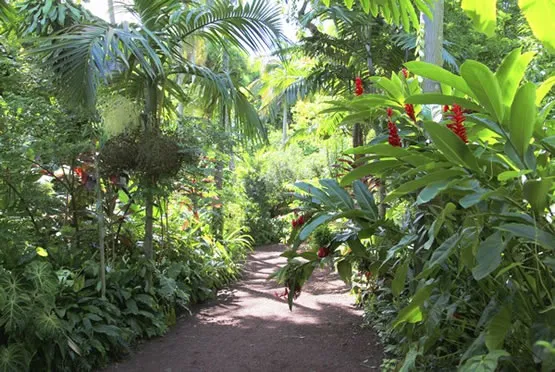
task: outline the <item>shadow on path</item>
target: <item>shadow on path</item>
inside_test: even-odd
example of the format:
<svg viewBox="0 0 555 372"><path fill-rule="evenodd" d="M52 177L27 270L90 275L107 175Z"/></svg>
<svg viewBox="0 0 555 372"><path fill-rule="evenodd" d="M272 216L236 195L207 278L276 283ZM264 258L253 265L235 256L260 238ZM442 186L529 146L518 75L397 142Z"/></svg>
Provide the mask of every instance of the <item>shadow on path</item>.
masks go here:
<svg viewBox="0 0 555 372"><path fill-rule="evenodd" d="M286 301L275 297L274 292L283 290L275 283L268 281L267 277L286 261L280 255L284 248L278 244L259 248L250 255L243 280L226 290L220 291L216 300L198 307L192 316L181 319L165 336L145 343L127 360L108 368L106 372L123 372L134 371L151 372L228 371L232 372L255 371L259 372L276 371L282 372L297 371L375 371L379 368L383 355L375 334L370 330L361 328L361 311L354 308L346 287L338 277L326 270L316 272L296 302L292 312L288 310Z"/></svg>

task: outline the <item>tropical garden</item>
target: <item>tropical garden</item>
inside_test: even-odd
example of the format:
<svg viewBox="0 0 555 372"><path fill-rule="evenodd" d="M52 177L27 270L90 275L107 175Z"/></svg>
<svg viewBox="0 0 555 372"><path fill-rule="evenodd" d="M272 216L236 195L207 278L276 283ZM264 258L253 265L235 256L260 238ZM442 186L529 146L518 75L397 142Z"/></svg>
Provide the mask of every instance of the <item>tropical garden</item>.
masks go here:
<svg viewBox="0 0 555 372"><path fill-rule="evenodd" d="M316 268L330 266L350 286L354 301L364 310L364 322L378 333L386 355L380 368L386 371L555 371L555 89L555 1L551 0L136 0L123 2L98 0L0 0L0 371L94 371L127 354L139 341L163 335L194 305L213 298L217 291L240 278L246 257L256 246L281 242L287 263L270 276L282 285L290 310ZM107 18L92 11L94 3L103 3Z"/></svg>

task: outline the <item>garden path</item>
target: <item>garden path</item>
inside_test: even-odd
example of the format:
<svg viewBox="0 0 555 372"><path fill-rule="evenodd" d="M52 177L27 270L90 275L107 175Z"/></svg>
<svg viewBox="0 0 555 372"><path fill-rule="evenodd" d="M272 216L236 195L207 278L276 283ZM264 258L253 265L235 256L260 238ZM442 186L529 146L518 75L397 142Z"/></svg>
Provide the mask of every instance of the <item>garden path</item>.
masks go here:
<svg viewBox="0 0 555 372"><path fill-rule="evenodd" d="M279 257L284 248L279 245L258 247L249 257L244 278L227 290L220 291L217 299L193 309L193 316L185 316L163 337L144 343L126 360L108 367L107 372L127 372L132 371L151 372L187 372L198 371L215 372L328 371L369 371L378 370L383 356L377 337L371 330L361 328L361 312L352 305L353 299L342 281L328 270L318 270L304 287L301 296L296 300L292 313L288 309L286 301L273 295L283 290L266 278L286 259Z"/></svg>

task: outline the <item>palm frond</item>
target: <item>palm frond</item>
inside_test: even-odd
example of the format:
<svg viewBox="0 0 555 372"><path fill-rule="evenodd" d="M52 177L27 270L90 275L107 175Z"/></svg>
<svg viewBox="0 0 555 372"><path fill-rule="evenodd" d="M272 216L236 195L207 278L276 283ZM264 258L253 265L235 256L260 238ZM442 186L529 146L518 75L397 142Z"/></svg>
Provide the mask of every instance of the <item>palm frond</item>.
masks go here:
<svg viewBox="0 0 555 372"><path fill-rule="evenodd" d="M113 75L126 70L132 67L131 62L136 63L152 81L164 73L161 59L150 44L161 45L160 41L153 42L154 35L146 36L138 30L132 27L115 28L106 24L100 24L90 25L84 24L74 26L57 35L43 39L43 45L31 52L43 54L45 63L57 73L67 95L77 101L92 106L94 103L98 86L101 82L106 81Z"/></svg>
<svg viewBox="0 0 555 372"><path fill-rule="evenodd" d="M213 5L198 7L176 13L167 13L167 28L169 39L179 41L188 39L192 37L200 37L221 45L225 47L226 43L230 43L244 50L257 50L270 49L279 44L279 40L284 38L281 28L281 16L279 8L266 0L254 0L241 5L234 6L229 1L217 0Z"/></svg>
<svg viewBox="0 0 555 372"><path fill-rule="evenodd" d="M14 14L13 8L10 6L6 0L0 0L0 22L5 23L7 24L13 20Z"/></svg>

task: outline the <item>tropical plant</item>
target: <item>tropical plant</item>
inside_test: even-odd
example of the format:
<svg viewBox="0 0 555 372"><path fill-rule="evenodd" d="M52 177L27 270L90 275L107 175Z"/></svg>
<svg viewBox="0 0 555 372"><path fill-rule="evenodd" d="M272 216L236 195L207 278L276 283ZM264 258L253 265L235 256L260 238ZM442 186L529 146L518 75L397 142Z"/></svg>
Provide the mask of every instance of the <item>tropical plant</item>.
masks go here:
<svg viewBox="0 0 555 372"><path fill-rule="evenodd" d="M553 160L553 128L548 117L554 101L543 101L554 83L551 78L539 85L521 81L534 54L514 51L508 55L495 73L476 61L465 61L460 76L424 62L410 62L405 65L412 73L435 80L442 85L442 94L419 94L416 79L393 75L391 79L378 78L374 81L383 89L385 95L366 95L340 104L353 118L387 111L389 136L378 136L368 146L352 149L347 153L363 155L356 169L342 179L341 185L350 186L353 197L335 181L322 180L320 185L297 184L303 193L299 195L312 218L292 235L294 249L320 225L336 219L346 220L343 231L336 235L331 256L343 278L350 281L352 264L367 266L385 280L384 285L390 289L388 298L398 305L398 313L390 325L399 341L403 337L405 346L397 350L404 357L403 368L423 367L436 369L456 365L463 371L475 370L479 364L493 370L499 365L527 369L540 367L547 371L553 367L548 345L555 339L553 324L553 291L555 284L553 257L555 234L551 221L554 195ZM369 175L386 179L391 188L384 201L391 207L384 221L378 218L372 194L358 178ZM292 267L315 264L317 257L292 250L285 253ZM421 110L420 105L436 104L441 110ZM306 280L307 271L297 271L297 282ZM345 242L349 249L333 249Z"/></svg>

